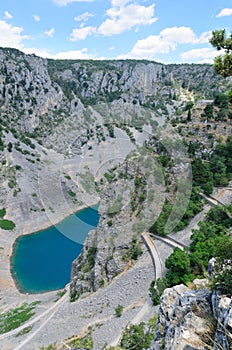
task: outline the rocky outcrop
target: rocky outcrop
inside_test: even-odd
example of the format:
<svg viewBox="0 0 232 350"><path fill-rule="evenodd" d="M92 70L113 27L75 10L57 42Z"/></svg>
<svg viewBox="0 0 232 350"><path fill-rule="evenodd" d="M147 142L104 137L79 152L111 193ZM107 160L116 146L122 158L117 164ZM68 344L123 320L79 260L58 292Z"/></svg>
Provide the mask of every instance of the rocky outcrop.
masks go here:
<svg viewBox="0 0 232 350"><path fill-rule="evenodd" d="M140 236L143 231L148 229L159 214L163 205L163 183L153 168L155 164L151 156L144 154L141 160L140 152L134 152L133 156L113 171L106 173L107 180L102 184L101 199L99 210L101 217L96 231L91 232L85 242L82 253L72 264L71 283L71 297L77 296L85 291L95 291L110 281L132 262L137 259L145 248L140 240ZM151 195L155 193L157 201L154 201Z"/></svg>
<svg viewBox="0 0 232 350"><path fill-rule="evenodd" d="M158 316L158 323L154 340L151 346L150 350L158 350L205 349L212 348L216 350L221 349L227 350L231 349L232 339L231 327L232 323L232 299L214 293L213 296L207 288L202 289L202 282L205 283L205 281L196 280L194 282L195 286L201 287L201 289L191 290L182 284L165 290L162 296Z"/></svg>
<svg viewBox="0 0 232 350"><path fill-rule="evenodd" d="M231 349L232 347L232 298L227 297L225 296L221 296L216 293L215 292L212 296L212 304L214 319L215 319L217 324L215 336L215 340L213 349L215 350L222 349Z"/></svg>

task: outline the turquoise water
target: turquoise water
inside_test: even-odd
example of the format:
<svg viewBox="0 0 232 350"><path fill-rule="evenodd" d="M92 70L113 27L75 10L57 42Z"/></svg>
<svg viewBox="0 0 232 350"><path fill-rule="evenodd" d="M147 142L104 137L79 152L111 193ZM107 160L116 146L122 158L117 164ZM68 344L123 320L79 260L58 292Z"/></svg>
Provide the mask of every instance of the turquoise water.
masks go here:
<svg viewBox="0 0 232 350"><path fill-rule="evenodd" d="M19 237L16 241L14 245L11 263L12 273L18 286L22 291L30 293L38 293L63 288L70 280L71 265L73 260L80 254L83 244L88 232L96 227L99 219L99 215L97 210L97 206L84 209L70 216L57 225L36 233Z"/></svg>

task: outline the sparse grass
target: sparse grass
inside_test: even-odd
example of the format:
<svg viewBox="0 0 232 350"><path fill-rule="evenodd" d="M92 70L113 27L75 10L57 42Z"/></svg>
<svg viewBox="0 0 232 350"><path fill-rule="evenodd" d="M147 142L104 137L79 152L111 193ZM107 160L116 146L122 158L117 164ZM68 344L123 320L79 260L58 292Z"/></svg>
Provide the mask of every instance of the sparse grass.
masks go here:
<svg viewBox="0 0 232 350"><path fill-rule="evenodd" d="M90 329L87 334L83 337L78 337L80 336L73 337L70 339L66 341L66 343L68 346L73 348L91 350L93 347L93 340L91 334L91 329ZM62 348L65 349L67 348Z"/></svg>
<svg viewBox="0 0 232 350"><path fill-rule="evenodd" d="M91 193L95 192L95 182L94 177L90 172L86 171L84 174L80 173L81 174L78 174L80 178L80 182L83 188L87 193Z"/></svg>
<svg viewBox="0 0 232 350"><path fill-rule="evenodd" d="M30 332L32 328L32 326L28 326L28 327L23 328L20 332L15 335L15 337L17 337L21 336Z"/></svg>
<svg viewBox="0 0 232 350"><path fill-rule="evenodd" d="M0 334L2 334L10 331L17 328L32 317L35 313L34 311L35 307L39 302L38 301L30 304L25 303L23 304L19 307L11 310L7 312L0 315Z"/></svg>
<svg viewBox="0 0 232 350"><path fill-rule="evenodd" d="M58 348L56 343L54 343L47 346L44 346L40 347L40 350L57 350Z"/></svg>
<svg viewBox="0 0 232 350"><path fill-rule="evenodd" d="M64 290L58 291L56 295L57 295L57 297L54 302L56 302L62 297L66 294L66 293L67 292L65 288Z"/></svg>

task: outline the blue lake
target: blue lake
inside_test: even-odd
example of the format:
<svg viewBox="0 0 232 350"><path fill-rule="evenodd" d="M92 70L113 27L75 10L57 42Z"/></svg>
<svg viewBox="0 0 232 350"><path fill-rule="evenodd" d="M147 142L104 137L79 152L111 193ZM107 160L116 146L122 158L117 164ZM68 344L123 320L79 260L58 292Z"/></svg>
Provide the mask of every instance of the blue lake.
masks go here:
<svg viewBox="0 0 232 350"><path fill-rule="evenodd" d="M20 290L30 293L39 293L63 288L70 280L71 265L73 260L80 254L84 241L89 231L93 229L97 226L99 220L99 216L96 205L82 210L70 216L57 225L36 233L19 237L16 241L14 245L11 261L11 268L13 276Z"/></svg>

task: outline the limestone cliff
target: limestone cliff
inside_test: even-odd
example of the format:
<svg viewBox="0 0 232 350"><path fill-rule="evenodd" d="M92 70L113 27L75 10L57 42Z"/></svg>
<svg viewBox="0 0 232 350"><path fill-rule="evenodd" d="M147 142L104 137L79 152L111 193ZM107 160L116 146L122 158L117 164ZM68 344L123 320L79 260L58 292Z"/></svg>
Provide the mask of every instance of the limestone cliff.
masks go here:
<svg viewBox="0 0 232 350"><path fill-rule="evenodd" d="M147 230L161 211L163 203L163 189L164 189L162 176L158 174L159 169L155 169L155 165L153 157L149 154L141 154L138 150L129 155L124 163L105 174L107 178L103 184L102 181L101 199L99 209L101 215L99 223L96 231L91 231L84 245L82 253L73 263L72 267L71 286L71 297L77 296L83 292L88 291L94 291L103 286L110 281L125 268L138 258L144 248L140 241L140 235L143 231Z"/></svg>
<svg viewBox="0 0 232 350"><path fill-rule="evenodd" d="M1 116L2 121L7 122L8 126L17 130L26 131L32 134L37 138L44 141L59 128L61 121L66 120L70 122L70 118L82 129L83 124L90 125L94 122L95 117L91 110L86 114L84 109L90 106L94 106L99 103L109 105L117 100L117 108L125 111L127 107L132 110L128 113L132 119L134 113L138 113L137 109L141 107L149 108L156 117L163 116L167 117L174 113L178 105L177 101L182 101L194 98L211 98L216 91L224 91L229 82L214 74L213 68L209 65L164 65L159 63L146 61L113 61L49 60L40 58L33 55L27 55L15 49L4 48L0 50L0 94ZM105 119L108 113L101 110ZM120 110L116 118L120 119Z"/></svg>
<svg viewBox="0 0 232 350"><path fill-rule="evenodd" d="M191 290L182 284L165 290L162 296L158 316L158 321L155 338L149 350L180 350L210 349L218 350L221 349L227 350L231 349L232 343L232 299L216 293L211 293L206 287L202 289L206 280L194 280L195 286L201 289Z"/></svg>

